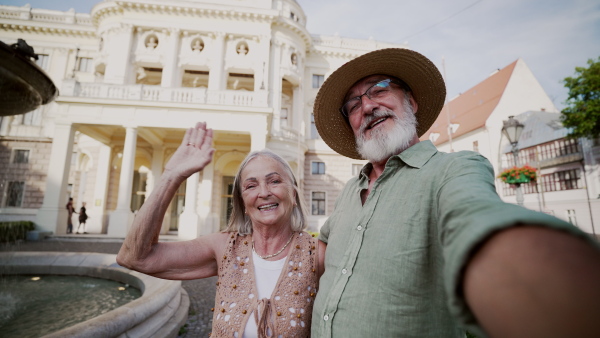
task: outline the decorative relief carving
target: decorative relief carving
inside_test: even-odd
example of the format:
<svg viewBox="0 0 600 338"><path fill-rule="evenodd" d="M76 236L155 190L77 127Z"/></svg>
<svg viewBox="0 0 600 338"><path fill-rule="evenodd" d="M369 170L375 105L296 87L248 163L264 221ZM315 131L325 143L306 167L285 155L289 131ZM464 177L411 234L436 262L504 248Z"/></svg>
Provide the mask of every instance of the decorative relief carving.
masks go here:
<svg viewBox="0 0 600 338"><path fill-rule="evenodd" d="M151 34L146 37L144 44L145 45L147 49L156 49L159 43L159 40L157 36L153 34Z"/></svg>
<svg viewBox="0 0 600 338"><path fill-rule="evenodd" d="M192 40L191 46L191 50L198 53L203 51L205 46L204 43L204 42L201 38L197 37Z"/></svg>
<svg viewBox="0 0 600 338"><path fill-rule="evenodd" d="M291 64L294 66L297 66L298 64L298 57L296 53L292 53L290 57Z"/></svg>
<svg viewBox="0 0 600 338"><path fill-rule="evenodd" d="M242 55L247 55L249 51L248 45L245 41L241 41L237 44L236 49L237 54Z"/></svg>

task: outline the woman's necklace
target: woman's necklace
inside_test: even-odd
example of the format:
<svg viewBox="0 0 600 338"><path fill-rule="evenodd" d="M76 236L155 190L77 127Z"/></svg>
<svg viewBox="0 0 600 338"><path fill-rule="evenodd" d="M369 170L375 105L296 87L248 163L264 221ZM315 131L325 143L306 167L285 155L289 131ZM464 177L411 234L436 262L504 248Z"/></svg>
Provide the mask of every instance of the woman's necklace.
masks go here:
<svg viewBox="0 0 600 338"><path fill-rule="evenodd" d="M285 249L290 243L292 239L294 234L292 232L292 234L285 245L277 252L273 254L264 256L259 255L255 250L254 245L254 239L252 242L252 249L255 254L262 259L266 259L274 257L278 255L285 250Z"/></svg>

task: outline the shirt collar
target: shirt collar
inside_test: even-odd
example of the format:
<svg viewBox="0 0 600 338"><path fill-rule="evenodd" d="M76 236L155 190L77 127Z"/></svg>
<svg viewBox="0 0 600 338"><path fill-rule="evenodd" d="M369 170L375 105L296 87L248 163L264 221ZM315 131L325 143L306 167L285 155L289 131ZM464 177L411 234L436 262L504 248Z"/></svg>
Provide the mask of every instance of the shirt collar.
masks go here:
<svg viewBox="0 0 600 338"><path fill-rule="evenodd" d="M417 168L419 169L427 163L431 157L433 157L438 151L431 141L428 140L419 142L397 155L391 156L385 166L399 166L401 162L402 162L411 167ZM368 182L368 176L373 167L369 161L363 168L359 176L360 182Z"/></svg>
<svg viewBox="0 0 600 338"><path fill-rule="evenodd" d="M389 163L392 158L399 158L403 162L412 167L421 169L420 168L428 162L430 158L434 156L438 151L431 141L428 140L419 142L397 155L393 156L388 162Z"/></svg>

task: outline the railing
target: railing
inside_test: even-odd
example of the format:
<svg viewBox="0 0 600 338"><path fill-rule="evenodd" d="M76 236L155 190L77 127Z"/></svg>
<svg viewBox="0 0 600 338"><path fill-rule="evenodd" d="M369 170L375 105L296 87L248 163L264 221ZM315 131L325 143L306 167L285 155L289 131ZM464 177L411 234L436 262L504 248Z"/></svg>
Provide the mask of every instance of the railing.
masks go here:
<svg viewBox="0 0 600 338"><path fill-rule="evenodd" d="M268 107L268 91L262 91L255 92L234 90L223 90L219 91L209 90L205 88L166 88L158 86L140 85L120 85L97 83L75 83L66 81L61 91L61 95L78 97L125 100L136 100L162 102L208 104L253 107Z"/></svg>
<svg viewBox="0 0 600 338"><path fill-rule="evenodd" d="M76 13L73 11L61 11L32 8L29 6L15 7L17 6L2 6L0 9L0 18L9 19L17 19L48 22L68 24L76 24L88 26L92 26L92 21L89 14L81 13Z"/></svg>

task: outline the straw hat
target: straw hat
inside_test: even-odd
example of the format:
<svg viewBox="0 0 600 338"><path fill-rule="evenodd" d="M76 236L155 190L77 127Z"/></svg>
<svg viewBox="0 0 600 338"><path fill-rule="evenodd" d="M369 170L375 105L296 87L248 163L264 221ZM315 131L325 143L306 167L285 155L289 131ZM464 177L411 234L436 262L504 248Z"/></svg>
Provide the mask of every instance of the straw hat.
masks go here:
<svg viewBox="0 0 600 338"><path fill-rule="evenodd" d="M354 133L339 110L348 91L358 80L371 75L380 74L393 76L402 80L411 88L412 94L418 105L418 109L416 113L417 124L417 132L419 137L427 131L437 118L444 104L446 93L445 83L440 73L434 64L424 56L414 51L400 48L391 48L370 52L348 62L331 74L323 84L317 95L314 106L314 118L317 129L323 140L334 150L340 154L355 159L363 159L357 151Z"/></svg>

